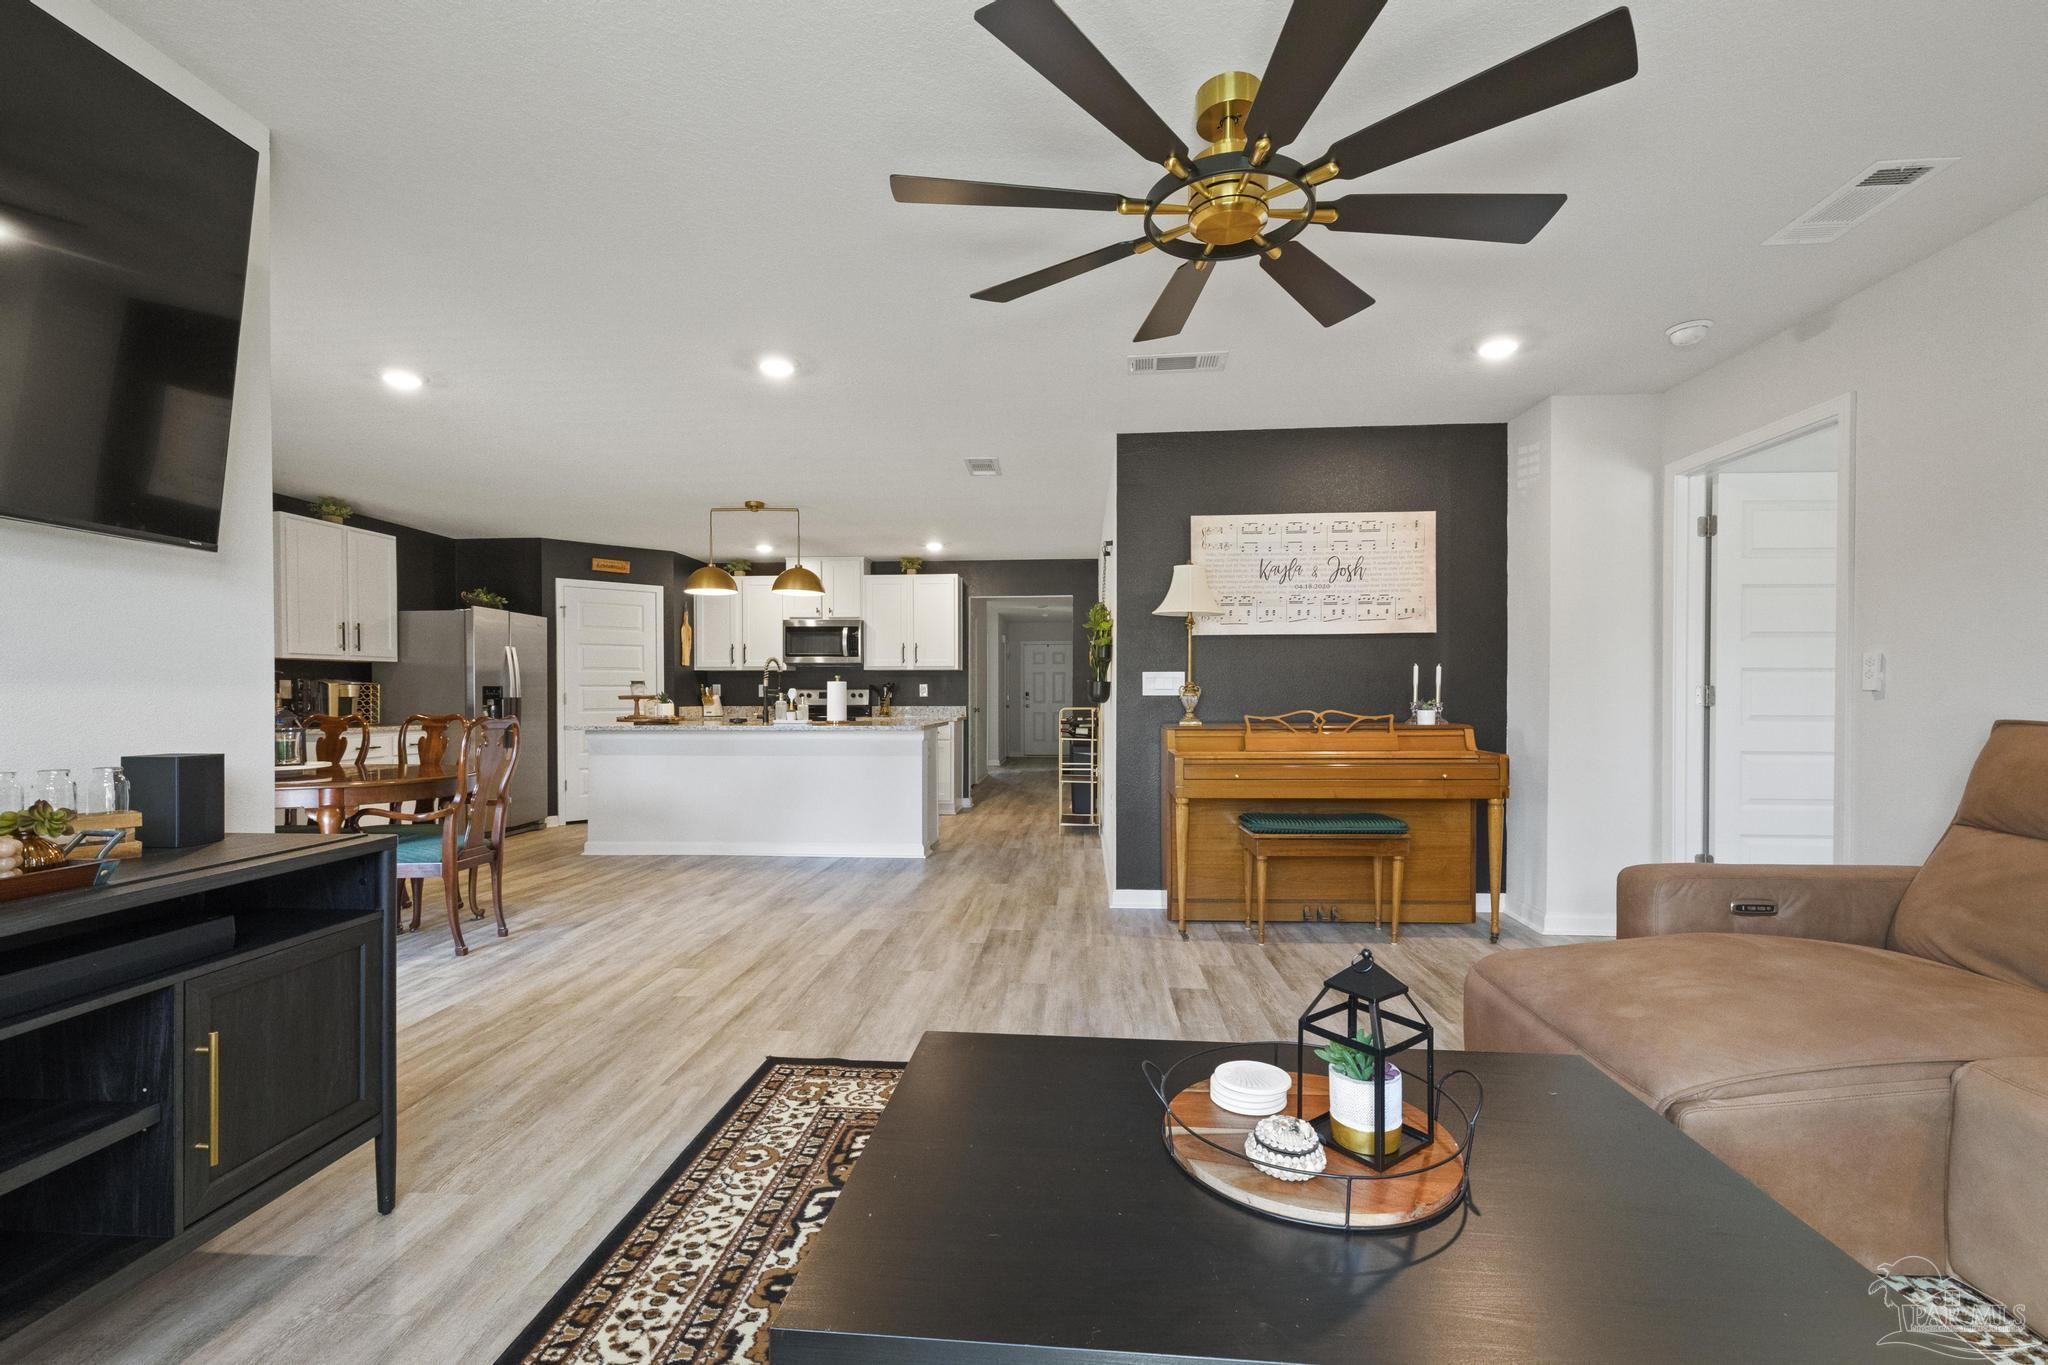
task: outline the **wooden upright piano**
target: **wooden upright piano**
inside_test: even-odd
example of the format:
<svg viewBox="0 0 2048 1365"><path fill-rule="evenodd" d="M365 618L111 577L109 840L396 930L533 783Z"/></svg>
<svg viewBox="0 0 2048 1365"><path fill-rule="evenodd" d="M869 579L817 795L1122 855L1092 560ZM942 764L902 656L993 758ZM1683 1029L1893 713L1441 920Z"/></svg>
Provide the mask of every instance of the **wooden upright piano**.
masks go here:
<svg viewBox="0 0 2048 1365"><path fill-rule="evenodd" d="M1490 902L1490 939L1498 941L1503 817L1510 779L1507 755L1479 750L1470 726L1382 724L1335 733L1274 733L1232 724L1163 727L1161 786L1163 865L1168 883L1168 913L1185 936L1188 920L1241 920L1243 884L1235 821L1246 810L1343 811L1367 807L1408 822L1414 849L1407 862L1403 923L1471 923L1475 916L1475 802L1485 802ZM1354 921L1373 918L1372 871L1364 859L1291 859L1277 862L1267 896L1273 919Z"/></svg>

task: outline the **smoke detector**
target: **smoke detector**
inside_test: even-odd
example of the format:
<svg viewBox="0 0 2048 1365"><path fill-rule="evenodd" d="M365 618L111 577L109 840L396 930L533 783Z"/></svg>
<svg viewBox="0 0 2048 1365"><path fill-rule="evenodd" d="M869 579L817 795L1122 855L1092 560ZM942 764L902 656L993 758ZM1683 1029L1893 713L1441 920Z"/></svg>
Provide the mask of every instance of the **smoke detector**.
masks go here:
<svg viewBox="0 0 2048 1365"><path fill-rule="evenodd" d="M1846 184L1833 191L1819 203L1763 242L1767 245L1799 245L1832 242L1950 164L1958 158L1921 158L1877 162Z"/></svg>
<svg viewBox="0 0 2048 1365"><path fill-rule="evenodd" d="M1001 473L999 460L993 457L967 457L964 462L969 476L984 477L998 477Z"/></svg>
<svg viewBox="0 0 2048 1365"><path fill-rule="evenodd" d="M1129 372L1133 375L1216 371L1224 368L1228 353L1223 352L1144 355L1128 356Z"/></svg>
<svg viewBox="0 0 2048 1365"><path fill-rule="evenodd" d="M1696 345L1705 340L1714 323L1708 319L1697 319L1676 324L1666 329L1665 335L1672 346L1679 348L1688 348Z"/></svg>

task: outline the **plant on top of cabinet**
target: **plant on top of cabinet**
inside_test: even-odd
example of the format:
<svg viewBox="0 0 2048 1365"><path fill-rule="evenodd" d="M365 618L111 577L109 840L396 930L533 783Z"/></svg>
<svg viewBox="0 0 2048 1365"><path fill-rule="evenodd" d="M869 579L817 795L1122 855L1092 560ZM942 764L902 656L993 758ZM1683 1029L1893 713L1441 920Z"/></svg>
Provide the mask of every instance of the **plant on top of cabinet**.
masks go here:
<svg viewBox="0 0 2048 1365"><path fill-rule="evenodd" d="M509 604L509 600L504 596L482 586L460 592L460 599L464 605L504 610Z"/></svg>
<svg viewBox="0 0 2048 1365"><path fill-rule="evenodd" d="M720 566L729 574L736 578L746 576L751 572L752 564L750 560L736 559L724 563Z"/></svg>
<svg viewBox="0 0 2048 1365"><path fill-rule="evenodd" d="M901 556L899 560L899 568L903 574L916 574L921 571L925 561L922 557L914 556Z"/></svg>
<svg viewBox="0 0 2048 1365"><path fill-rule="evenodd" d="M309 503L317 516L323 520L338 524L344 523L355 514L353 507L346 501L331 495L324 495Z"/></svg>
<svg viewBox="0 0 2048 1365"><path fill-rule="evenodd" d="M52 806L48 801L39 801L24 810L0 812L0 836L7 836L19 842L19 871L30 872L59 865L65 861L65 851L54 841L67 834L73 815L71 810Z"/></svg>

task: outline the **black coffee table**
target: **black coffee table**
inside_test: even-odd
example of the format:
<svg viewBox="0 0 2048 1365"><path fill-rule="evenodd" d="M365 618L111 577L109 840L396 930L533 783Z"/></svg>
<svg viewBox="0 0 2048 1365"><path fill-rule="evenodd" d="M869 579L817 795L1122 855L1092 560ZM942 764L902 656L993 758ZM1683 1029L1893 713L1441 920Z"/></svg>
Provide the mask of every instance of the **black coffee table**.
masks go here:
<svg viewBox="0 0 2048 1365"><path fill-rule="evenodd" d="M1139 1061L1169 1062L1208 1044L929 1032L772 1327L776 1365L984 1365L991 1362L1332 1362L1839 1362L1879 1357L1878 1338L1897 1327L1865 1269L1580 1058L1512 1054L1439 1054L1440 1071L1466 1066L1486 1085L1469 1209L1414 1234L1342 1234L1286 1225L1225 1203L1197 1186L1165 1153Z"/></svg>

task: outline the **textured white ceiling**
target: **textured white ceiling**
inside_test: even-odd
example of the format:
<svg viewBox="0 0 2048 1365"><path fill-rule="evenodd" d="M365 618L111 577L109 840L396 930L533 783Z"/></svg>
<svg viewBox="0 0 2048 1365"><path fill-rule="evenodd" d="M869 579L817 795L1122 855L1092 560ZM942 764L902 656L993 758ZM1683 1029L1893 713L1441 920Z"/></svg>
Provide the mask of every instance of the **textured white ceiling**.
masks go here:
<svg viewBox="0 0 2048 1365"><path fill-rule="evenodd" d="M456 534L551 535L703 552L704 506L752 497L804 505L808 549L894 555L942 538L949 559L1093 553L1118 431L1504 420L1551 392L1657 392L2048 191L2048 6L2037 0L1730 0L1636 5L1642 75L1626 84L1337 189L1565 192L1572 201L1531 247L1316 234L1314 245L1381 302L1326 333L1248 262L1218 273L1184 335L1149 350L1229 349L1222 375L1131 378L1122 361L1171 264L1147 255L1005 306L970 301L970 291L1134 233L1132 220L1085 213L895 205L885 183L892 170L1141 193L1157 175L972 22L972 0L714 3L644 0L101 0L106 9L273 127L276 478L284 491L341 493L365 511ZM1306 132L1309 155L1344 133L1599 13L1604 0L1393 0ZM1069 11L1168 120L1185 129L1198 82L1228 66L1261 70L1285 11L1277 0L1067 0ZM1831 246L1765 249L1761 240L1875 158L1957 155L1960 164ZM1521 333L1527 349L1503 367L1471 360L1472 340L1499 329ZM805 373L780 387L753 374L752 356L773 348L797 356ZM1662 328L1701 315L1720 324L1701 348L1671 351ZM408 400L376 381L394 363L421 369L431 385ZM1004 478L969 479L965 455L1000 456Z"/></svg>

